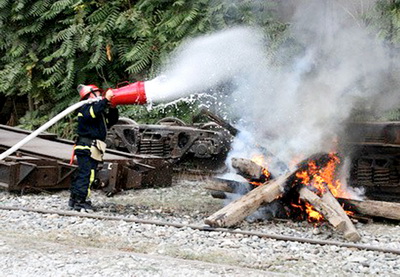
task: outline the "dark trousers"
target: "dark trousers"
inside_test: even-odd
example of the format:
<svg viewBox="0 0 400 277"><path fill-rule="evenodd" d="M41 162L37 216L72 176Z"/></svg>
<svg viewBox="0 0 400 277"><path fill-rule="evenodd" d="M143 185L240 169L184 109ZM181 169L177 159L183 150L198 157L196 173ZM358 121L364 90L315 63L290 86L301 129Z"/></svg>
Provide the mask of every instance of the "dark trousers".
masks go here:
<svg viewBox="0 0 400 277"><path fill-rule="evenodd" d="M75 154L77 158L78 164L78 172L71 186L71 194L74 194L77 198L85 199L90 196L90 191L91 185L95 178L95 173L99 162L95 160L90 157L90 150L86 149L75 149Z"/></svg>

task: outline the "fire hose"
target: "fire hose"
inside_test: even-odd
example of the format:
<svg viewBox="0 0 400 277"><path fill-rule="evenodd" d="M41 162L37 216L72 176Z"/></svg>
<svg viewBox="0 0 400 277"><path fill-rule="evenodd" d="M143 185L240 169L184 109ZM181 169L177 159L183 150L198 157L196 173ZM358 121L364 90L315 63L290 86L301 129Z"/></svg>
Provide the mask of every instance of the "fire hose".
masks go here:
<svg viewBox="0 0 400 277"><path fill-rule="evenodd" d="M88 103L99 101L99 99L90 99L82 101L81 101L69 107L54 117L39 128L23 139L6 151L0 154L0 160L4 159L19 149L24 145L37 136L42 132L46 130L64 117L82 106Z"/></svg>
<svg viewBox="0 0 400 277"><path fill-rule="evenodd" d="M138 81L140 82L131 83L125 86L115 89L111 89L114 95L111 101L111 106L124 105L133 105L137 104L142 105L148 103L148 98L145 91L145 82ZM84 105L88 103L96 102L100 100L99 98L89 98L89 99L81 101L69 107L54 117L39 128L23 139L12 147L6 151L0 154L0 161L4 159L19 149L24 145L37 136L42 132L46 130L67 115L72 112Z"/></svg>

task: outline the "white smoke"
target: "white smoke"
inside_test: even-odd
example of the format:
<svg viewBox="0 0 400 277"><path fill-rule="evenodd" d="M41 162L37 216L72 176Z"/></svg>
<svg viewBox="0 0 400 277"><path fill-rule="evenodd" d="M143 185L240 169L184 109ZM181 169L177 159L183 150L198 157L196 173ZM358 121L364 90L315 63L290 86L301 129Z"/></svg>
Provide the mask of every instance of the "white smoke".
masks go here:
<svg viewBox="0 0 400 277"><path fill-rule="evenodd" d="M365 192L365 188L363 187L357 187L347 186L348 182L349 175L352 164L350 158L345 158L343 164L339 173L339 181L347 187L345 188L347 196L349 199L362 200L364 199Z"/></svg>
<svg viewBox="0 0 400 277"><path fill-rule="evenodd" d="M286 48L281 48L278 57L284 66L278 68L271 63L262 69L256 68L243 78L248 78L239 84L238 89L233 93L233 97L240 100L234 104L234 110L242 112L242 117L248 122L246 127L254 136L253 140L261 144L287 164L297 157L306 157L316 152L332 150L338 134L356 105L366 99L371 103L376 103L377 99L390 101L380 101L379 108L389 108L388 103L392 106L400 104L397 92L382 97L382 88L387 84L386 74L390 66L389 56L385 48L364 29L359 26L342 8L331 5L327 11L325 1L307 1L308 5L304 5L299 5L291 20L291 31L297 43L303 48L302 54L292 58L286 54L290 51Z"/></svg>
<svg viewBox="0 0 400 277"><path fill-rule="evenodd" d="M326 152L332 150L337 137L355 107L365 103L380 109L386 109L400 104L398 94L392 90L387 81L387 73L393 65L387 50L354 18L356 9L350 10L343 6L346 1L311 1L290 1L290 13L285 13L291 25L290 30L297 47L302 49L293 55L293 45L287 43L272 56L265 50L269 43L264 40L262 32L256 28L237 27L190 40L179 48L159 78L146 82L146 93L149 100L156 103L172 101L184 96L211 88L228 81L233 84L231 93L226 103L242 123L238 128L242 131L242 135L238 136L233 151L240 149L235 146L245 145L241 154L234 152L236 156L249 158L255 150L247 148L256 144L272 153L285 164L289 164L295 159L300 159L321 151ZM244 136L252 140L240 141ZM383 89L388 93L382 96Z"/></svg>

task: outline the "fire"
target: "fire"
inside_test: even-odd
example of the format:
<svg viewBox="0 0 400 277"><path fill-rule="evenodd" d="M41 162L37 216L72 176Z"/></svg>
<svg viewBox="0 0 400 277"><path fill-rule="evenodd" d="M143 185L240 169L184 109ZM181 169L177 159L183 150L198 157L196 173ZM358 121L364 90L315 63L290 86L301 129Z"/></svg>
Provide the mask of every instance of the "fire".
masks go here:
<svg viewBox="0 0 400 277"><path fill-rule="evenodd" d="M330 153L328 161L324 167L319 167L315 161L310 161L306 170L300 171L295 175L302 184L308 187L318 195L321 196L329 190L334 197L349 198L351 197L345 189L343 185L335 176L337 166L340 164L340 159L335 153ZM312 205L305 203L305 210L307 213L309 221L319 221L323 219L323 216L318 212L313 209Z"/></svg>
<svg viewBox="0 0 400 277"><path fill-rule="evenodd" d="M351 198L350 194L347 192L345 187L336 176L337 169L341 161L337 154L331 153L322 160L312 160L308 162L306 169L298 171L296 174L297 179L296 184L306 186L320 197L329 191L335 198ZM288 214L302 219L306 216L309 223L318 223L324 220L324 216L313 207L313 205L298 198L290 203L292 210L287 210ZM262 166L264 168L263 173L265 176L265 180L271 179L271 174L268 170L267 163L263 155L254 155L251 160L258 165ZM260 185L264 183L259 181L257 182L249 182L254 185ZM346 211L347 214L351 215L352 211Z"/></svg>
<svg viewBox="0 0 400 277"><path fill-rule="evenodd" d="M297 173L296 177L300 179L301 183L309 187L313 188L313 191L317 190L317 194L321 195L325 193L328 189L336 197L347 198L351 198L349 194L345 189L343 184L339 181L341 180L335 178L336 169L340 162L339 158L336 154L332 153L329 156L329 160L325 166L320 169L314 161L310 161L308 165L308 169Z"/></svg>
<svg viewBox="0 0 400 277"><path fill-rule="evenodd" d="M345 213L349 216L354 216L355 212L351 211L345 210Z"/></svg>
<svg viewBox="0 0 400 277"><path fill-rule="evenodd" d="M318 222L323 220L325 218L317 211L316 211L312 205L306 202L305 201L306 210L307 216L308 214L308 219L310 222L315 221L317 221Z"/></svg>
<svg viewBox="0 0 400 277"><path fill-rule="evenodd" d="M299 204L293 203L289 204L294 208L307 214L307 221L310 222L319 222L323 220L325 218L317 211L316 211L312 205L299 199L298 200Z"/></svg>
<svg viewBox="0 0 400 277"><path fill-rule="evenodd" d="M253 162L261 166L264 166L265 162L264 156L262 155L254 155L251 159Z"/></svg>
<svg viewBox="0 0 400 277"><path fill-rule="evenodd" d="M252 161L263 168L262 172L265 177L265 180L269 180L271 178L271 174L268 170L268 166L266 161L265 160L264 156L260 154L261 155L254 155L251 159ZM263 183L255 182L250 182L251 184L256 185L260 185Z"/></svg>

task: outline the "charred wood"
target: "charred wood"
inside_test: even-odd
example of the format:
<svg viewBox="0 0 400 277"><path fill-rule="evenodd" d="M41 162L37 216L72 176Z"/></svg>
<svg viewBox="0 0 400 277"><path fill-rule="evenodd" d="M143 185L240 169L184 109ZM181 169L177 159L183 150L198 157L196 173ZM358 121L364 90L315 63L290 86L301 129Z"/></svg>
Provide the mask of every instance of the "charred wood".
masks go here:
<svg viewBox="0 0 400 277"><path fill-rule="evenodd" d="M374 222L373 218L368 216L365 216L357 214L350 214L349 217L354 221L359 222L365 224L369 224Z"/></svg>

